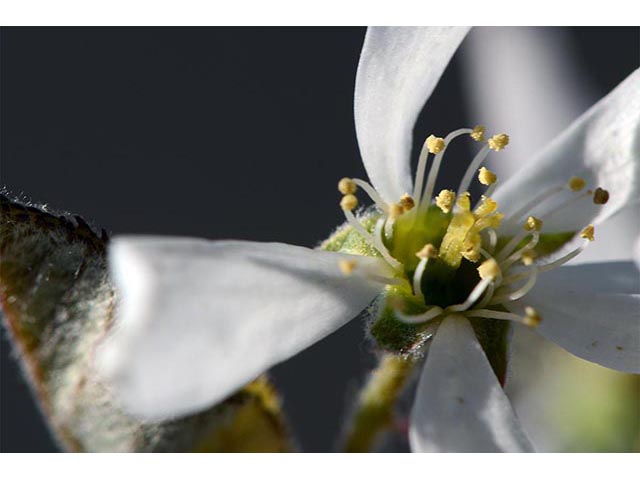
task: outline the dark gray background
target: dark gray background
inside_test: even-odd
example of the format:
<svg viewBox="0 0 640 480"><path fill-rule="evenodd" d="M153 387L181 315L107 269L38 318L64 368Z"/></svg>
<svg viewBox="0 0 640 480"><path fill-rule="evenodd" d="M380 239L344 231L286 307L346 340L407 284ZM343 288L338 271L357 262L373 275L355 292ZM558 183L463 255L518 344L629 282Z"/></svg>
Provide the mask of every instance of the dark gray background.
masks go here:
<svg viewBox="0 0 640 480"><path fill-rule="evenodd" d="M327 236L342 219L335 183L342 175L365 176L358 154L352 115L353 84L365 28L183 28L107 29L85 28L28 29L4 28L1 35L2 115L1 183L14 193L81 215L114 234L128 232L277 241L312 246ZM360 323L352 322L338 332L274 369L272 374L285 397L285 407L305 451L330 451L352 394L373 360ZM1 376L1 448L5 451L57 451L3 336ZM639 29L579 28L569 30L578 58L590 75L589 81L604 95L639 65ZM431 131L442 134L469 123L456 56L416 126L416 145ZM470 158L462 155L449 161L464 163Z"/></svg>

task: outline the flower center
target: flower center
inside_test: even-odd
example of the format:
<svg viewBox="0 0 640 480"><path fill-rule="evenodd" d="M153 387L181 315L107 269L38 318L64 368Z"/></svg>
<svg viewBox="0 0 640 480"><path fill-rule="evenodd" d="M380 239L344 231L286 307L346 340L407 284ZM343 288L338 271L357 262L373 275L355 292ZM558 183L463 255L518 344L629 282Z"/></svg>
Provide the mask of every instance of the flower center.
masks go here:
<svg viewBox="0 0 640 480"><path fill-rule="evenodd" d="M558 267L578 255L594 237L594 228L590 224L579 233L584 243L568 254L551 262L539 264L537 257L552 253L573 237L576 232L542 233L544 221L572 204L592 198L595 204L604 204L608 199L608 191L599 188L581 193L587 184L581 177L573 177L539 194L507 218L499 210L499 205L490 197L498 182L497 175L481 165L492 150L499 151L508 146L509 138L506 134L496 134L485 142L485 127L458 129L443 138L432 135L426 139L419 157L413 194L405 194L395 203L388 204L368 182L355 178L343 178L337 186L343 196L340 203L348 224L323 244L325 249L381 257L388 263L393 275L383 275L360 270L356 260L341 263L340 267L346 275L361 274L385 284L388 302L398 319L406 323L422 323L437 319L450 312L456 312L472 318L506 319L535 327L541 320L537 312L528 306L524 317L508 312L504 305L522 298L534 287L539 273ZM470 163L456 191L445 189L434 195L435 182L447 148L454 139L467 135L483 145ZM359 204L356 194L360 188L368 195L376 206L354 214ZM474 206L468 191L475 175L485 190ZM554 205L538 217L531 215L531 210L547 204ZM571 192L570 199L559 205L555 197L563 192ZM426 167L430 154L433 158L428 175Z"/></svg>

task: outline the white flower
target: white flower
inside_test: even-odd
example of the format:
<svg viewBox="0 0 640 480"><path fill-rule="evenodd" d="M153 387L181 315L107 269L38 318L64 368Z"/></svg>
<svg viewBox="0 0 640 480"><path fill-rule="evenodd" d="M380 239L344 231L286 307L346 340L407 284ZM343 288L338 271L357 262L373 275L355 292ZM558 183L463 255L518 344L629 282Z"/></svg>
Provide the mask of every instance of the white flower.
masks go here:
<svg viewBox="0 0 640 480"><path fill-rule="evenodd" d="M640 70L634 73L503 183L495 183L491 172L481 171L481 182L489 184L485 196L472 211L467 189L490 149L500 150L508 144L507 135L495 135L483 146L455 191L443 192L432 206L436 175L450 141L465 135L481 141L484 129L459 129L442 139L429 136L422 151L414 185L409 168L414 121L468 29L433 27L425 28L369 28L356 76L355 121L362 157L373 187L360 179L344 179L340 185L348 225L325 244L336 252L277 244L153 237L119 237L111 245L110 260L121 303L113 330L99 352L99 364L118 392L126 409L145 419L159 419L193 412L220 401L271 366L290 357L343 325L377 299L405 322L438 325L425 362L411 415L410 442L415 451L528 451L532 449L467 319L502 318L536 327L541 334L582 358L623 371L640 372L640 331L636 274L630 262L556 267L577 255L593 237L593 228L624 207L638 201L638 136L640 128ZM370 195L378 207L355 217L357 187ZM535 258L533 250L542 247L553 251L554 258ZM419 313L404 311L406 301L421 305ZM426 168L429 152L435 155L428 177ZM595 204L591 190L601 186L610 191L597 190ZM555 240L564 250L550 248Z"/></svg>

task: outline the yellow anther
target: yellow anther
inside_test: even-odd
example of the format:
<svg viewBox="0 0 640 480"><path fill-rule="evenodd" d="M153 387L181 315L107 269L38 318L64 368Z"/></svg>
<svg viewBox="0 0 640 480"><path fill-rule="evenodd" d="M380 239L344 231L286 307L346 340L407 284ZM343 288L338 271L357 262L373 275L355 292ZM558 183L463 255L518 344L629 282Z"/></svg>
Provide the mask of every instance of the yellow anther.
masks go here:
<svg viewBox="0 0 640 480"><path fill-rule="evenodd" d="M338 266L341 272L345 275L351 275L355 269L357 265L357 264L356 260L352 260L342 259L338 261Z"/></svg>
<svg viewBox="0 0 640 480"><path fill-rule="evenodd" d="M568 184L569 187L572 191L577 192L583 189L586 184L585 180L580 177L574 176L569 179Z"/></svg>
<svg viewBox="0 0 640 480"><path fill-rule="evenodd" d="M477 142L480 142L484 140L485 128L483 125L478 125L473 128L473 130L470 134L471 138Z"/></svg>
<svg viewBox="0 0 640 480"><path fill-rule="evenodd" d="M423 259L436 258L438 254L438 251L436 247L435 247L431 244L425 244L423 248L415 254L418 258Z"/></svg>
<svg viewBox="0 0 640 480"><path fill-rule="evenodd" d="M497 202L490 198L483 195L480 203L475 210L476 215L481 216L485 216L490 214L496 211L498 206Z"/></svg>
<svg viewBox="0 0 640 480"><path fill-rule="evenodd" d="M507 146L509 142L509 136L503 133L495 135L488 140L488 144L490 149L497 151L501 150Z"/></svg>
<svg viewBox="0 0 640 480"><path fill-rule="evenodd" d="M398 217L404 213L404 209L403 208L400 204L393 203L389 205L388 218L393 221L397 219Z"/></svg>
<svg viewBox="0 0 640 480"><path fill-rule="evenodd" d="M484 167L479 168L478 178L479 182L484 185L489 185L493 184L497 181L497 177L495 173L491 171Z"/></svg>
<svg viewBox="0 0 640 480"><path fill-rule="evenodd" d="M524 325L534 328L538 326L541 323L542 319L538 312L531 306L527 306L525 309L525 315L523 318Z"/></svg>
<svg viewBox="0 0 640 480"><path fill-rule="evenodd" d="M538 256L536 251L534 250L525 250L521 255L521 259L522 263L526 266L528 266L532 265L537 257Z"/></svg>
<svg viewBox="0 0 640 480"><path fill-rule="evenodd" d="M595 237L594 236L595 230L593 225L589 225L583 229L580 234L580 237L586 239L590 241L594 241Z"/></svg>
<svg viewBox="0 0 640 480"><path fill-rule="evenodd" d="M599 187L598 187L593 194L593 201L595 204L602 205L607 203L609 199L609 192Z"/></svg>
<svg viewBox="0 0 640 480"><path fill-rule="evenodd" d="M493 279L499 276L501 272L498 262L495 259L491 258L482 263L477 269L481 279L489 279L487 278Z"/></svg>
<svg viewBox="0 0 640 480"><path fill-rule="evenodd" d="M458 196L457 202L456 202L458 207L462 210L468 212L469 212L471 208L469 192L464 192Z"/></svg>
<svg viewBox="0 0 640 480"><path fill-rule="evenodd" d="M439 153L443 151L445 147L445 143L443 138L434 136L435 135L430 135L426 140L427 149L430 153L435 154Z"/></svg>
<svg viewBox="0 0 640 480"><path fill-rule="evenodd" d="M358 200L356 196L352 194L346 194L348 195L344 195L340 203L340 205L343 210L347 210L350 211L354 209L358 206Z"/></svg>
<svg viewBox="0 0 640 480"><path fill-rule="evenodd" d="M357 186L355 182L350 178L344 177L339 181L338 186L338 190L344 195L354 194L357 190Z"/></svg>
<svg viewBox="0 0 640 480"><path fill-rule="evenodd" d="M405 212L410 210L415 207L415 202L411 195L407 193L406 193L400 198L399 205L402 207Z"/></svg>
<svg viewBox="0 0 640 480"><path fill-rule="evenodd" d="M445 213L449 213L451 210L456 198L455 192L451 190L443 190L436 196L435 201L436 205Z"/></svg>
<svg viewBox="0 0 640 480"><path fill-rule="evenodd" d="M504 217L503 213L499 212L495 214L479 218L475 221L474 227L477 231L481 231L487 228L492 228L496 229L500 226Z"/></svg>
<svg viewBox="0 0 640 480"><path fill-rule="evenodd" d="M479 234L475 234L470 237L464 241L462 247L462 256L468 260L474 263L480 260L481 238Z"/></svg>
<svg viewBox="0 0 640 480"><path fill-rule="evenodd" d="M543 223L543 221L542 220L532 216L529 216L525 222L524 227L525 230L530 231L540 231L542 227Z"/></svg>

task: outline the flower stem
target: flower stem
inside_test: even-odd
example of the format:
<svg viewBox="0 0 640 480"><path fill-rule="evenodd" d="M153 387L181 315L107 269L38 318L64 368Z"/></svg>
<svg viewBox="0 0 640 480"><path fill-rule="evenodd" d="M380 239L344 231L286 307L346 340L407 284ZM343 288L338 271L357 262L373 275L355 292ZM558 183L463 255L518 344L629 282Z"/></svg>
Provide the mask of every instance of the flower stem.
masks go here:
<svg viewBox="0 0 640 480"><path fill-rule="evenodd" d="M381 357L377 368L371 372L367 381L360 392L343 447L345 452L366 452L371 451L380 436L393 425L394 407L407 380L412 372L415 361L401 356L390 354L386 354Z"/></svg>

